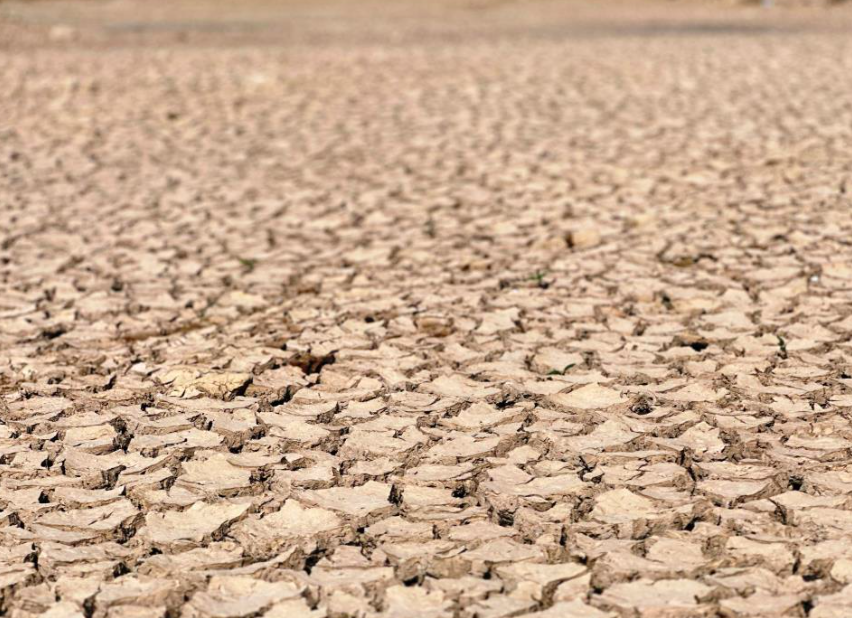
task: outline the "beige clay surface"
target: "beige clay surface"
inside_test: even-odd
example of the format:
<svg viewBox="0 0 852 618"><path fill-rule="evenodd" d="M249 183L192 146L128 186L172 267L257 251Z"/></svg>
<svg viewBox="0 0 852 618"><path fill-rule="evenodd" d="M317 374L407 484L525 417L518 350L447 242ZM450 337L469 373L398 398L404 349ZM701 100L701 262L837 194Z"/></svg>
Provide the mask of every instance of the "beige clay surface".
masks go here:
<svg viewBox="0 0 852 618"><path fill-rule="evenodd" d="M69 2L0 1L0 613L17 618L605 618L849 617L852 613L852 38L848 8L735 7L727 3L414 1Z"/></svg>

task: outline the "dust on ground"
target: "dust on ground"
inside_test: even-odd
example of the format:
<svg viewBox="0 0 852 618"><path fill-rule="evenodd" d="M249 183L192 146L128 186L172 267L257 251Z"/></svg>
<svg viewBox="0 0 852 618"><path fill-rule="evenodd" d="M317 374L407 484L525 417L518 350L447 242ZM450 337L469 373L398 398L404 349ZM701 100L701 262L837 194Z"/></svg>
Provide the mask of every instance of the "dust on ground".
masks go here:
<svg viewBox="0 0 852 618"><path fill-rule="evenodd" d="M0 2L0 612L16 618L513 618L845 617L852 614L852 222L849 193L852 189L852 42L848 9L808 10L682 4L528 2L297 2L207 3L61 2Z"/></svg>

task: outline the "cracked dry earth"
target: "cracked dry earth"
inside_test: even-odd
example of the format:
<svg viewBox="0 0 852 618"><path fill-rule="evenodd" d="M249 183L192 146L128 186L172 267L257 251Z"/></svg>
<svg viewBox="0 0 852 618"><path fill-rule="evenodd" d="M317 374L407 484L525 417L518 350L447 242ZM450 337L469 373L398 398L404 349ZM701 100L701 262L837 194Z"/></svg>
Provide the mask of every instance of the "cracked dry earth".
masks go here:
<svg viewBox="0 0 852 618"><path fill-rule="evenodd" d="M618 28L578 29L549 2L518 22L500 5L480 24L390 21L405 37L383 37L357 21L310 22L341 36L219 38L208 32L177 40L168 32L40 37L40 27L10 22L0 58L0 206L0 613L17 618L510 618L846 617L852 615L852 220L849 213L852 43L838 16L784 13L777 30L698 28L686 17L671 27L649 26L627 8Z"/></svg>

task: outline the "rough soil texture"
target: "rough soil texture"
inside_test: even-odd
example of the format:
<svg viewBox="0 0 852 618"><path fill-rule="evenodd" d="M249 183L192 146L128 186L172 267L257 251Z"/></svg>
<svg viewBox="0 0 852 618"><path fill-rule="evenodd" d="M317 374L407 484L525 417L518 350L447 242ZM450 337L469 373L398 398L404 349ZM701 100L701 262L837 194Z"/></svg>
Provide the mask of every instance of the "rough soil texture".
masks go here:
<svg viewBox="0 0 852 618"><path fill-rule="evenodd" d="M0 612L16 618L512 618L849 617L852 613L852 142L852 47L847 13L617 5L597 17L593 6L538 1L518 4L310 3L242 5L240 19L202 5L156 13L157 3L0 4Z"/></svg>

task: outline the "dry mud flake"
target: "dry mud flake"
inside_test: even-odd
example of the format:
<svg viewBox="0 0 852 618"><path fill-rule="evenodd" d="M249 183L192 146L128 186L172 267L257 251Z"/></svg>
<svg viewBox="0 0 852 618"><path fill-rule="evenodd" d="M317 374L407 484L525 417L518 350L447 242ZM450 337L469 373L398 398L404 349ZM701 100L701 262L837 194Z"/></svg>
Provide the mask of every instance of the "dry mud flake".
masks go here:
<svg viewBox="0 0 852 618"><path fill-rule="evenodd" d="M347 517L360 518L371 516L376 516L389 513L393 510L394 506L390 501L392 486L374 481L370 481L363 485L356 487L339 487L305 492L300 496L305 502L313 504L328 510L338 512Z"/></svg>
<svg viewBox="0 0 852 618"><path fill-rule="evenodd" d="M214 534L243 516L251 506L247 504L237 504L196 502L183 511L150 512L146 515L144 528L140 531L140 535L151 543L153 547L162 548L188 549L208 539Z"/></svg>
<svg viewBox="0 0 852 618"><path fill-rule="evenodd" d="M695 615L694 610L702 599L712 592L712 588L699 582L685 580L668 580L650 581L640 580L633 582L616 584L608 588L601 596L601 602L623 611L637 611L642 616L684 616Z"/></svg>
<svg viewBox="0 0 852 618"><path fill-rule="evenodd" d="M548 401L558 406L587 410L601 409L624 403L628 400L616 390L602 386L596 383L592 383L578 388L566 393L558 393L549 397Z"/></svg>
<svg viewBox="0 0 852 618"><path fill-rule="evenodd" d="M183 612L187 617L238 618L275 610L282 603L301 599L302 589L298 585L288 582L269 582L241 576L218 576L210 579L206 590L194 593ZM284 605L279 611L286 609L288 605Z"/></svg>
<svg viewBox="0 0 852 618"><path fill-rule="evenodd" d="M313 544L318 544L331 539L340 534L344 527L344 521L332 511L321 508L307 508L291 498L279 510L261 517L251 516L233 527L229 534L245 548L261 554L270 554L296 544L301 541L308 541Z"/></svg>
<svg viewBox="0 0 852 618"><path fill-rule="evenodd" d="M220 399L228 399L233 397L234 393L248 384L251 378L250 374L229 372L212 372L208 373L190 368L180 368L167 371L157 377L158 381L167 388L167 395L185 398L192 398L204 396L208 396Z"/></svg>

